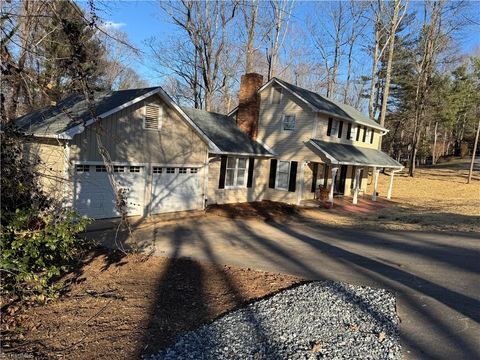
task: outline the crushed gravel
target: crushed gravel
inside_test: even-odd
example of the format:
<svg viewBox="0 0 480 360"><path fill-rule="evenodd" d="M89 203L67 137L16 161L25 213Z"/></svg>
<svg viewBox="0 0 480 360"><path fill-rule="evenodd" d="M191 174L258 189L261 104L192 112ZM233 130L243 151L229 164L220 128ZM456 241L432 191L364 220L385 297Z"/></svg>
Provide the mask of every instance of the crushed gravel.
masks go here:
<svg viewBox="0 0 480 360"><path fill-rule="evenodd" d="M224 316L195 330L182 335L173 346L151 357L155 360L164 359L358 359L401 359L401 349L399 344L398 319L396 312L394 295L383 289L356 286L330 281L323 281L304 284L281 292L269 298L258 301Z"/></svg>

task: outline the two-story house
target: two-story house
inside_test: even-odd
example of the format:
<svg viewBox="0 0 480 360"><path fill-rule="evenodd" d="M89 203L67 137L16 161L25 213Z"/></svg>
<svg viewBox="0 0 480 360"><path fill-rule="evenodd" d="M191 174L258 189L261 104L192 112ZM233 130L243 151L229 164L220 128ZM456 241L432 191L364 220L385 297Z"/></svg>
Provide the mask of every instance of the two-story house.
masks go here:
<svg viewBox="0 0 480 360"><path fill-rule="evenodd" d="M26 148L29 154L37 160L45 189L68 205L75 207L80 213L95 218L106 218L120 216L115 205L120 197L126 200L127 214L144 216L167 212L202 209L207 205L268 200L299 204L306 199L312 199L319 185L329 189L330 202L336 194L352 196L355 204L359 192L365 191L368 172L372 169L375 183L380 169L385 167L400 170L402 166L378 149L386 130L357 110L275 78L265 84L259 74L245 74L241 79L239 106L227 115L180 107L160 87L96 93L91 100L81 96L71 96L57 104L26 115L18 119L15 124L20 131L31 136ZM388 196L390 198L393 181L393 171Z"/></svg>

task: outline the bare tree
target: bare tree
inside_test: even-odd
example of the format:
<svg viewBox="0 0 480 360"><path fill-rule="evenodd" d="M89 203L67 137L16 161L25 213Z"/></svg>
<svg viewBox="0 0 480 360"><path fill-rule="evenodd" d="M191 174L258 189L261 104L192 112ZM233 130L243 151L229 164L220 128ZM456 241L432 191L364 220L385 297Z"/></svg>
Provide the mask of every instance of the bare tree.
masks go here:
<svg viewBox="0 0 480 360"><path fill-rule="evenodd" d="M245 72L249 73L254 71L254 62L255 42L256 34L257 20L259 12L259 0L243 0L242 4L242 8L247 36L245 52L246 59L245 64Z"/></svg>
<svg viewBox="0 0 480 360"><path fill-rule="evenodd" d="M223 87L227 79L221 72L221 63L225 54L225 46L228 40L227 33L229 23L234 19L238 4L237 2L229 3L219 0L207 2L203 2L184 0L180 2L161 2L160 5L172 19L174 24L185 33L193 49L193 54L197 65L194 70L199 72L200 83L203 90L204 109L211 110L213 106L214 94Z"/></svg>
<svg viewBox="0 0 480 360"><path fill-rule="evenodd" d="M385 73L385 81L383 91L381 108L379 120L380 125L383 126L385 125L385 119L390 88L391 77L395 43L395 37L399 26L402 20L405 16L407 12L408 0L404 0L404 4L402 4L402 0L394 0L392 12L388 34L388 40L387 67Z"/></svg>

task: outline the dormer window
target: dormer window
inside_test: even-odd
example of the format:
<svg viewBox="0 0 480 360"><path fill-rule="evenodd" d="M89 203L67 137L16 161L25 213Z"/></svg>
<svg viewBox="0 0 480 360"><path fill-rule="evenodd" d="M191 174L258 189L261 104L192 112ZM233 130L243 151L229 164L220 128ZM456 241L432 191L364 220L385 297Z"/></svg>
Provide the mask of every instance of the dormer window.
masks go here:
<svg viewBox="0 0 480 360"><path fill-rule="evenodd" d="M295 116L296 115L284 115L283 120L283 130L286 131L291 131L295 130L296 121Z"/></svg>
<svg viewBox="0 0 480 360"><path fill-rule="evenodd" d="M157 131L161 129L162 123L163 112L161 107L157 105L149 104L144 105L144 113L143 128L147 130L157 130Z"/></svg>

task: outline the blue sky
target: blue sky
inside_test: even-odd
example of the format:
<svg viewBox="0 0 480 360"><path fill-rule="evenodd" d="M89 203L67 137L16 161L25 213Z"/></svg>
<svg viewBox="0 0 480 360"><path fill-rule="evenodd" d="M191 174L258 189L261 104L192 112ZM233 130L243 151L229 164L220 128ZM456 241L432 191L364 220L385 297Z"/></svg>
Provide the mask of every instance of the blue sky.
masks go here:
<svg viewBox="0 0 480 360"><path fill-rule="evenodd" d="M135 69L140 75L152 84L157 84L161 81L151 67L154 66L149 63L148 50L144 44L145 40L153 36L167 38L170 36L175 36L175 27L167 21L164 17L162 18L158 1L139 1L135 0L127 1L112 0L112 1L95 2L97 9L97 13L103 20L107 22L107 26L117 28L127 33L134 45L144 52L146 58L140 63L136 64ZM462 52L467 53L473 52L475 48L480 47L480 37L474 32L463 33L459 46ZM304 24L299 24L312 9L313 2L304 2L298 1L296 4L292 21L297 23L300 27ZM472 2L472 11L475 11L476 4L480 4L480 2ZM85 2L79 1L82 6L88 6ZM420 5L417 1L416 5Z"/></svg>

